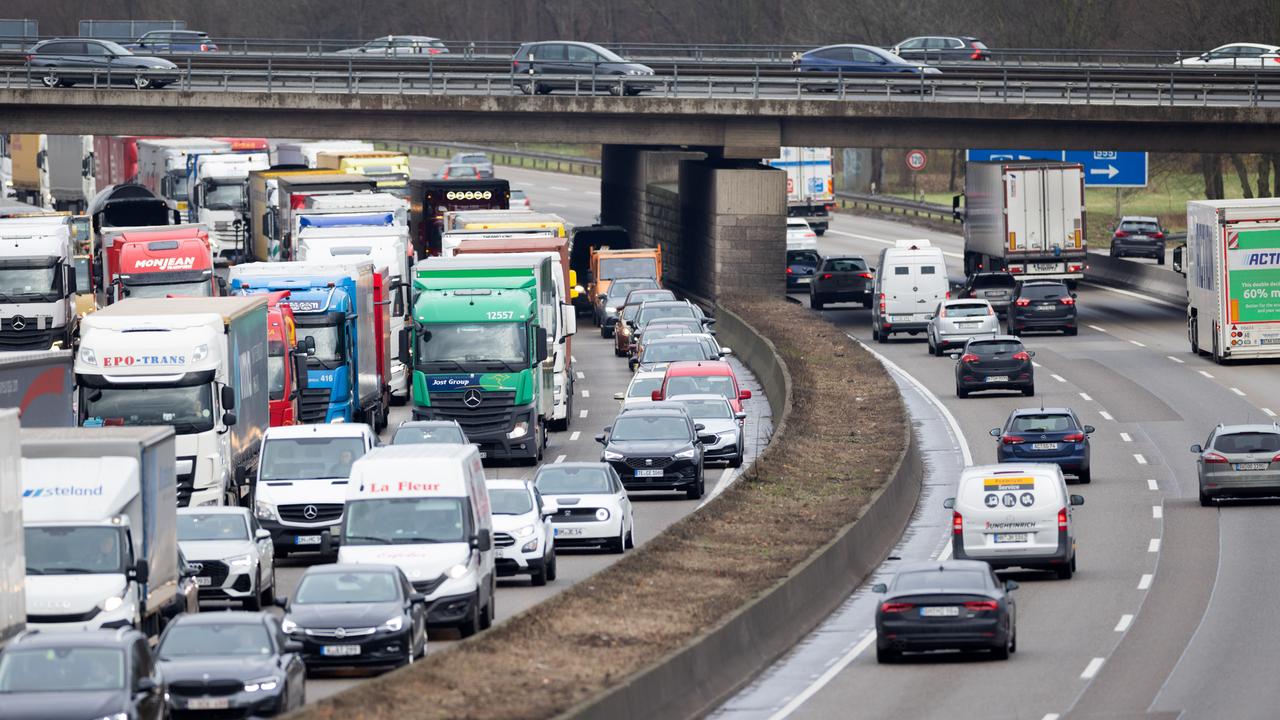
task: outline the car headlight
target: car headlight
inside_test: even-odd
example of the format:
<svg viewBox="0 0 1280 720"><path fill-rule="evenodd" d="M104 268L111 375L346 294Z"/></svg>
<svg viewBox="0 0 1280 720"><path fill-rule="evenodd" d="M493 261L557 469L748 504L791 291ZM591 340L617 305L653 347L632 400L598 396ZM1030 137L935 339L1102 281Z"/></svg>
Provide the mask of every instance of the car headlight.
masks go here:
<svg viewBox="0 0 1280 720"><path fill-rule="evenodd" d="M535 539L531 540L521 547L521 552L533 552L537 550L539 541L536 537Z"/></svg>
<svg viewBox="0 0 1280 720"><path fill-rule="evenodd" d="M536 529L534 525L527 525L516 530L514 533L516 537L523 538L530 537L535 533Z"/></svg>
<svg viewBox="0 0 1280 720"><path fill-rule="evenodd" d="M400 631L403 627L404 622L403 620L403 616L399 615L391 618L382 624L381 628L388 631L395 632Z"/></svg>
<svg viewBox="0 0 1280 720"><path fill-rule="evenodd" d="M250 567L253 563L253 556L247 554L226 558L225 561L230 567Z"/></svg>
<svg viewBox="0 0 1280 720"><path fill-rule="evenodd" d="M605 461L621 461L624 459L624 455L620 453L614 452L609 450L605 450L602 454Z"/></svg>
<svg viewBox="0 0 1280 720"><path fill-rule="evenodd" d="M674 457L678 459L693 459L696 455L696 448L689 448L675 453Z"/></svg>
<svg viewBox="0 0 1280 720"><path fill-rule="evenodd" d="M265 677L245 682L244 687L245 692L271 691L276 689L280 683L279 679L274 677Z"/></svg>
<svg viewBox="0 0 1280 720"><path fill-rule="evenodd" d="M270 503L259 499L255 501L255 515L258 519L278 521L277 509Z"/></svg>
<svg viewBox="0 0 1280 720"><path fill-rule="evenodd" d="M452 579L457 579L466 575L469 570L468 566L463 564L458 564L449 568L446 573L447 576Z"/></svg>
<svg viewBox="0 0 1280 720"><path fill-rule="evenodd" d="M509 439L517 439L523 437L528 434L529 426L528 421L520 421L505 435Z"/></svg>
<svg viewBox="0 0 1280 720"><path fill-rule="evenodd" d="M608 520L610 516L609 510L605 508L598 508L595 514L597 520L602 522Z"/></svg>
<svg viewBox="0 0 1280 720"><path fill-rule="evenodd" d="M103 611L109 613L118 610L123 604L123 598L120 596L110 596L103 601L100 606Z"/></svg>
<svg viewBox="0 0 1280 720"><path fill-rule="evenodd" d="M287 634L292 634L298 630L298 626L296 622L286 617L281 623L281 631Z"/></svg>

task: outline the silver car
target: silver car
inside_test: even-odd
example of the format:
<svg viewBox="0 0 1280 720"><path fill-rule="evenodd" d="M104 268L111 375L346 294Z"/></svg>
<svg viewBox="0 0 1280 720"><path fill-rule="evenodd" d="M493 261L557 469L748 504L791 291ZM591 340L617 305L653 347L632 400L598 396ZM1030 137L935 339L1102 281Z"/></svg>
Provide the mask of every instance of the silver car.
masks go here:
<svg viewBox="0 0 1280 720"><path fill-rule="evenodd" d="M1212 432L1204 445L1194 445L1190 448L1197 456L1200 505L1208 507L1223 497L1261 497L1280 496L1280 425L1251 424L1226 426L1220 424Z"/></svg>
<svg viewBox="0 0 1280 720"><path fill-rule="evenodd" d="M744 426L746 413L735 413L733 407L724 396L711 394L674 395L665 402L683 404L694 421L703 428L698 432L703 435L715 435L717 439L714 443L704 444L704 457L706 461L726 461L730 467L738 468L742 465L744 457Z"/></svg>
<svg viewBox="0 0 1280 720"><path fill-rule="evenodd" d="M246 507L196 507L177 509L177 536L179 547L194 571L201 601L226 600L238 602L247 610L258 610L273 601L275 593L274 548L270 532L262 528Z"/></svg>
<svg viewBox="0 0 1280 720"><path fill-rule="evenodd" d="M927 328L928 349L931 355L944 355L950 347L963 347L968 340L979 337L999 335L999 319L993 307L988 301L980 299L960 299L958 300L946 300L938 304L931 316Z"/></svg>

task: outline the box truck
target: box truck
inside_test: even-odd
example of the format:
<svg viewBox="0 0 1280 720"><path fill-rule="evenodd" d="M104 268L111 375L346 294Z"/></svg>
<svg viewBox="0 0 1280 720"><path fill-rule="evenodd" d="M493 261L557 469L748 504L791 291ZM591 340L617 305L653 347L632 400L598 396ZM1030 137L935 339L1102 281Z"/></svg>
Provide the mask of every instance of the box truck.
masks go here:
<svg viewBox="0 0 1280 720"><path fill-rule="evenodd" d="M834 206L832 151L830 147L782 147L778 158L767 160L768 165L785 171L787 179L786 183L788 215L794 217L804 217L817 235L824 235L830 223L830 214Z"/></svg>
<svg viewBox="0 0 1280 720"><path fill-rule="evenodd" d="M71 427L75 425L72 350L59 350L0 353L0 408L12 408L19 411L23 427Z"/></svg>
<svg viewBox="0 0 1280 720"><path fill-rule="evenodd" d="M52 207L56 210L83 213L96 193L96 166L93 137L89 135L48 135L46 141L49 185Z"/></svg>

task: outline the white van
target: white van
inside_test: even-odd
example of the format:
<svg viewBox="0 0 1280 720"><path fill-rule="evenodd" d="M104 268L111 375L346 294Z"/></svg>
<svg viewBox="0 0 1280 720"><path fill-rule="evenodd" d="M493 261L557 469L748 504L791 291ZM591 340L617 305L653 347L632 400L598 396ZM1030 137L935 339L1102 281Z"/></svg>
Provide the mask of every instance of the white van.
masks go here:
<svg viewBox="0 0 1280 720"><path fill-rule="evenodd" d="M348 489L346 511L339 536L339 563L395 564L402 569L417 591L426 595L429 627L457 627L465 638L491 625L495 614L495 568L491 506L479 453L474 445L435 444L391 445L374 449L354 464Z"/></svg>
<svg viewBox="0 0 1280 720"><path fill-rule="evenodd" d="M880 254L873 287L876 302L872 303L872 337L879 342L886 342L892 334L905 332L914 335L927 330L930 315L940 302L949 298L950 287L942 250L932 246L928 240L897 240L893 248L884 248Z"/></svg>
<svg viewBox="0 0 1280 720"><path fill-rule="evenodd" d="M1039 463L1005 464L969 467L962 472L957 489L957 497L948 499L943 505L953 510L953 558L959 559L984 560L995 569L1015 567L1053 571L1062 579L1069 579L1076 569L1076 541L1072 516L1072 507L1085 503L1080 495L1068 495L1065 479L1059 466Z"/></svg>

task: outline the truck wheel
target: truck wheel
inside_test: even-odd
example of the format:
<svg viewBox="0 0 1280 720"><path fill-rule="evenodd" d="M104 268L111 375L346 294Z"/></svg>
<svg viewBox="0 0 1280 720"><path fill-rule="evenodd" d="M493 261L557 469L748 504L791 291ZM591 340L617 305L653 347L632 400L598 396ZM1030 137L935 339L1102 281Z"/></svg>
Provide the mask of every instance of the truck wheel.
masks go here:
<svg viewBox="0 0 1280 720"><path fill-rule="evenodd" d="M813 228L816 235L820 237L824 235L827 231L828 225L823 224L821 225L814 225Z"/></svg>
<svg viewBox="0 0 1280 720"><path fill-rule="evenodd" d="M1188 335L1191 351L1196 355L1200 355L1200 349L1198 345L1198 332L1197 321L1194 317L1188 320Z"/></svg>

